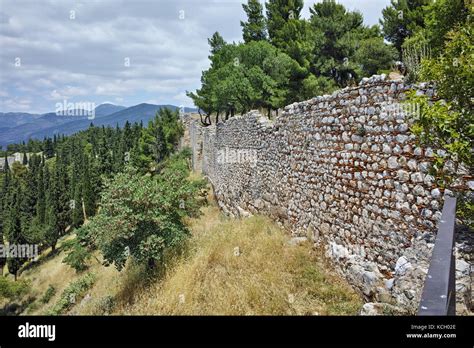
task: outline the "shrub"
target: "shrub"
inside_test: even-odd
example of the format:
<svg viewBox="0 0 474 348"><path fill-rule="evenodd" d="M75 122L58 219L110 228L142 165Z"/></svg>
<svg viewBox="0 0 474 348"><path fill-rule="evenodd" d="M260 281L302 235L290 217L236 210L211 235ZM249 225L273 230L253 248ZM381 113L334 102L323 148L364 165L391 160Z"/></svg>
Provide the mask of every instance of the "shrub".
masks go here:
<svg viewBox="0 0 474 348"><path fill-rule="evenodd" d="M85 247L76 239L71 245L71 250L65 258L64 257L63 263L65 263L76 270L77 273L84 271L88 268L87 262L91 257L91 252Z"/></svg>
<svg viewBox="0 0 474 348"><path fill-rule="evenodd" d="M112 312L116 305L116 302L113 296L106 296L102 298L101 298L97 305L97 309L100 314L108 314Z"/></svg>
<svg viewBox="0 0 474 348"><path fill-rule="evenodd" d="M28 292L30 288L30 283L24 280L12 281L4 277L0 277L0 298L5 298L11 300L19 298Z"/></svg>
<svg viewBox="0 0 474 348"><path fill-rule="evenodd" d="M48 303L55 294L56 293L56 289L51 285L49 285L49 286L42 298L41 297L40 302L44 304Z"/></svg>
<svg viewBox="0 0 474 348"><path fill-rule="evenodd" d="M83 296L87 290L91 288L94 283L96 278L94 274L88 273L78 280L70 284L62 293L60 298L56 304L51 309L48 314L51 315L58 315L63 313L75 304L77 300Z"/></svg>

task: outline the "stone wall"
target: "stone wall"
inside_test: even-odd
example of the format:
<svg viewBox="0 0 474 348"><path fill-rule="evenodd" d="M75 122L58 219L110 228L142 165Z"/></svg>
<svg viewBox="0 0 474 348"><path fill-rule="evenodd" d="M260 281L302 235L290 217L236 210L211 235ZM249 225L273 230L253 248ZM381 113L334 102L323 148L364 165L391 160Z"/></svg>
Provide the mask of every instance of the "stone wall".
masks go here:
<svg viewBox="0 0 474 348"><path fill-rule="evenodd" d="M418 147L410 130L410 112L417 112L416 106L401 104L407 87L400 81L386 81L383 75L363 80L358 87L345 88L330 95L321 96L285 107L283 113L272 122L255 111L206 128L201 127L199 121L191 121L188 125L195 169L203 172L212 184L219 204L224 212L235 217L245 217L255 213L268 215L285 227L296 237L309 238L331 258L336 269L364 294L367 301L386 303L382 307L391 311L416 313L432 249L437 223L441 215L443 191L435 186L435 180L428 172L434 154L432 149ZM426 84L419 86L418 93L433 95L433 87ZM470 281L465 280L466 288L460 298L465 299L465 292L470 290ZM470 276L470 264L463 272L465 279ZM369 313L377 306L370 304L363 309Z"/></svg>

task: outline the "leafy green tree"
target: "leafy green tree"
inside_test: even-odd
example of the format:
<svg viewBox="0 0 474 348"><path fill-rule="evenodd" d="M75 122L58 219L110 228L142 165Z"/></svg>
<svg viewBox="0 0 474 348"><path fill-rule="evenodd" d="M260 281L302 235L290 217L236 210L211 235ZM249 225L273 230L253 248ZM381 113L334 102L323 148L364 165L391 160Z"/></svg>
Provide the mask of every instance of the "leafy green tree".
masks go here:
<svg viewBox="0 0 474 348"><path fill-rule="evenodd" d="M436 81L438 96L444 99L433 104L429 104L426 98L413 96L414 102L419 103L423 106L421 117L414 129L423 141L435 147L446 150L456 162L464 163L470 167L474 166L472 147L474 140L474 105L472 97L474 93L474 62L472 58L474 54L474 26L469 22L458 29L451 31L448 35L448 39L443 54L439 57L423 61L422 72L422 79Z"/></svg>
<svg viewBox="0 0 474 348"><path fill-rule="evenodd" d="M247 22L240 21L242 28L243 34L243 38L246 43L253 41L267 40L266 26L266 22L263 13L263 7L259 0L248 0L247 4L243 4L242 6L247 16Z"/></svg>
<svg viewBox="0 0 474 348"><path fill-rule="evenodd" d="M67 255L63 260L63 264L64 263L75 269L77 273L84 271L88 268L88 262L92 257L92 251L91 244L88 238L84 239L84 233L83 231L87 228L82 228L75 239L70 242L66 242L64 246L65 250L70 250Z"/></svg>
<svg viewBox="0 0 474 348"><path fill-rule="evenodd" d="M170 158L158 176L139 175L130 170L118 174L112 179L106 181L101 201L101 210L89 223L83 227L88 235L93 236L94 243L102 251L106 264L114 264L120 271L129 256L152 267L158 262L162 260L166 250L180 245L184 239L188 235L188 231L182 219L186 216L196 216L199 212L199 203L195 196L203 186L203 182L191 182L187 180L188 170L186 158L182 156L177 155Z"/></svg>
<svg viewBox="0 0 474 348"><path fill-rule="evenodd" d="M194 93L188 94L199 108L205 107L206 114L216 113L216 121L220 115L224 113L226 119L236 113L243 113L253 108L279 109L291 100L291 79L296 75L299 68L298 63L266 41L253 41L246 44L228 45L211 58L211 68L203 73L202 78L203 84L201 88Z"/></svg>
<svg viewBox="0 0 474 348"><path fill-rule="evenodd" d="M295 75L299 68L298 63L282 52L267 42L250 42L252 43L238 46L239 61L246 78L250 83L251 90L249 92L250 97L248 105L244 105L245 109L258 108L262 107L270 110L279 108L290 102L291 98L290 94L291 84L291 78Z"/></svg>
<svg viewBox="0 0 474 348"><path fill-rule="evenodd" d="M469 170L474 167L474 158L472 148L474 141L474 115L473 111L474 79L474 63L472 58L474 54L474 26L471 19L467 19L463 24L450 31L446 36L445 46L441 55L435 58L427 59L422 62L421 77L425 80L432 80L436 81L438 97L442 99L434 102L425 97L417 95L413 92L410 96L409 102L418 104L420 108L420 114L411 130L418 136L419 141L435 148L444 150L444 155L436 154L433 169L439 183L447 187L454 185L454 190L458 191L459 197L457 216L467 225L474 229L474 202L465 191L459 191L455 184L462 172L461 165Z"/></svg>
<svg viewBox="0 0 474 348"><path fill-rule="evenodd" d="M381 70L390 68L392 64L398 57L398 53L394 47L385 44L382 37L374 37L361 41L360 45L356 52L354 57L359 64L361 65L362 75L369 76L376 74Z"/></svg>
<svg viewBox="0 0 474 348"><path fill-rule="evenodd" d="M425 19L426 29L425 34L429 42L429 44L435 55L443 52L445 40L449 39L446 35L457 26L467 21L469 14L469 8L472 11L473 6L471 1L465 0L435 0L437 1L432 1L425 11Z"/></svg>
<svg viewBox="0 0 474 348"><path fill-rule="evenodd" d="M45 223L46 207L46 191L49 187L45 187L45 181L44 176L45 166L46 165L42 164L39 169L37 175L37 193L35 211L36 222L38 225L42 225Z"/></svg>
<svg viewBox="0 0 474 348"><path fill-rule="evenodd" d="M401 58L401 51L402 45L406 38L412 36L417 31L424 27L424 21L427 10L427 6L432 0L391 0L391 4L382 10L382 14L383 18L380 20L385 38L394 45L399 52Z"/></svg>
<svg viewBox="0 0 474 348"><path fill-rule="evenodd" d="M8 157L7 152L5 152L4 159L4 164L5 162L4 168L4 172L7 173L8 173L10 169L9 166Z"/></svg>

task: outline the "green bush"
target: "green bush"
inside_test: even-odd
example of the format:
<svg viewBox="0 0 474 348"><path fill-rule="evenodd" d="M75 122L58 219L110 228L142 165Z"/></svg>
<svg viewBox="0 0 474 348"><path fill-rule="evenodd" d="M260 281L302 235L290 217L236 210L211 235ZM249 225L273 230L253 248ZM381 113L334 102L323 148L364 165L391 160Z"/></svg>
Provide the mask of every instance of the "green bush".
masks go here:
<svg viewBox="0 0 474 348"><path fill-rule="evenodd" d="M420 108L420 114L412 128L413 133L418 136L420 143L445 151L445 155L436 154L433 166L433 173L441 185L452 189L458 194L458 205L457 216L468 226L474 229L474 202L464 189L456 186L456 181L462 176L461 165L468 169L474 167L474 154L473 150L474 138L474 71L474 26L471 19L462 25L458 26L447 34L443 52L439 57L422 60L420 75L423 80L431 80L436 82L438 100L433 101L425 96L417 96L415 92L409 94L408 102L417 104ZM454 170L446 170L446 165L449 160Z"/></svg>
<svg viewBox="0 0 474 348"><path fill-rule="evenodd" d="M51 285L49 285L49 286L42 298L41 297L40 302L44 304L48 303L55 294L56 293L56 289Z"/></svg>
<svg viewBox="0 0 474 348"><path fill-rule="evenodd" d="M0 276L0 299L5 298L11 300L19 298L28 292L30 288L30 283L24 280L12 281L4 277Z"/></svg>
<svg viewBox="0 0 474 348"><path fill-rule="evenodd" d="M96 279L95 275L91 273L88 273L78 280L70 284L62 293L60 298L56 304L51 309L48 314L51 315L58 315L63 313L75 304L77 300L84 296L85 292L92 287Z"/></svg>
<svg viewBox="0 0 474 348"><path fill-rule="evenodd" d="M101 314L107 314L111 313L114 308L116 304L115 300L113 296L106 296L102 298L101 298L97 305L97 311Z"/></svg>
<svg viewBox="0 0 474 348"><path fill-rule="evenodd" d="M65 263L76 270L77 273L84 271L88 268L87 262L92 256L90 251L85 247L76 239L75 239L69 248L71 249L67 256L64 258L63 263Z"/></svg>

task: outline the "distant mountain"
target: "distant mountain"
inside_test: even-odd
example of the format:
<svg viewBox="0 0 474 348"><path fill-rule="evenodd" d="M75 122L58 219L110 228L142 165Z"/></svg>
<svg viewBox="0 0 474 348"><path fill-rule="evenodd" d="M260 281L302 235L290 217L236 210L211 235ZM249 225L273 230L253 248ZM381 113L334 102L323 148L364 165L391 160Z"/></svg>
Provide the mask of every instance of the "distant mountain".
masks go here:
<svg viewBox="0 0 474 348"><path fill-rule="evenodd" d="M165 107L175 110L179 107L172 105L158 105L142 103L128 108L121 106L106 103L98 106L95 110L95 119L85 116L59 116L54 113L47 113L31 119L29 123L21 124L15 127L6 127L2 124L0 131L0 145L4 146L11 143L19 143L23 141L27 141L31 138L41 140L45 137L51 137L55 134L62 135L69 135L88 128L91 123L97 126L123 126L127 120L131 123L142 121L145 124L155 116L157 111ZM183 112L195 112L197 109L189 108L185 108Z"/></svg>
<svg viewBox="0 0 474 348"><path fill-rule="evenodd" d="M28 123L24 123L19 125L15 127L8 128L4 130L0 130L0 146L5 145L12 143L19 143L23 141L27 141L33 133L37 132L41 132L42 129L44 129L73 121L77 121L77 116L58 116L54 113L47 113L39 117L30 119Z"/></svg>
<svg viewBox="0 0 474 348"><path fill-rule="evenodd" d="M95 108L95 117L100 117L107 116L125 109L127 108L124 106L116 105L108 103L103 103Z"/></svg>
<svg viewBox="0 0 474 348"><path fill-rule="evenodd" d="M2 129L5 128L10 128L14 127L30 122L35 119L39 118L43 115L39 114L24 113L16 112L10 112L6 113L0 112L0 124Z"/></svg>

